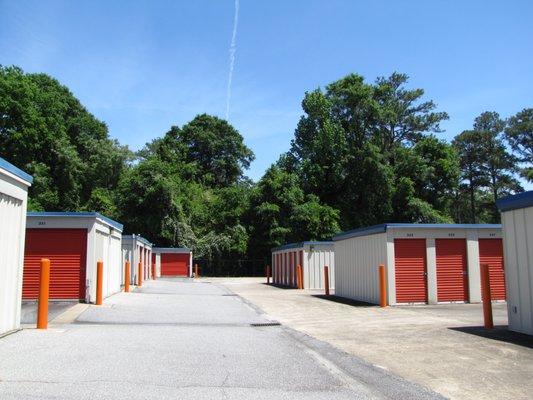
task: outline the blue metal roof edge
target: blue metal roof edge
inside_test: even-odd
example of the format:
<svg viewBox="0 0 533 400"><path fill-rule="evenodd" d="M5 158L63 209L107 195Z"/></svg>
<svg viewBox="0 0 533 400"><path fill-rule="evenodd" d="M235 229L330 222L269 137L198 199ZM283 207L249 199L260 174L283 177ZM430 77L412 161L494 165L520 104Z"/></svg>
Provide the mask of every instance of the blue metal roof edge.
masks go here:
<svg viewBox="0 0 533 400"><path fill-rule="evenodd" d="M29 217L87 217L91 217L99 219L106 223L108 225L118 230L123 231L123 225L99 213L95 212L28 212L27 215Z"/></svg>
<svg viewBox="0 0 533 400"><path fill-rule="evenodd" d="M352 230L341 233L333 237L333 241L336 241L350 238L382 233L386 232L388 228L400 228L423 229L501 229L501 224L441 224L397 223L386 223L384 224L374 225L369 227L365 227Z"/></svg>
<svg viewBox="0 0 533 400"><path fill-rule="evenodd" d="M159 253L168 251L169 252L173 252L171 251L178 252L189 252L193 251L189 248L183 247L153 247L152 250L153 253Z"/></svg>
<svg viewBox="0 0 533 400"><path fill-rule="evenodd" d="M134 239L139 241L142 243L153 247L153 243L152 243L145 238L139 235L135 234L131 234L129 235L122 235L122 238L125 239Z"/></svg>
<svg viewBox="0 0 533 400"><path fill-rule="evenodd" d="M509 211L533 206L533 191L528 191L526 192L517 194L509 196L499 199L496 203L499 210L503 212L505 211Z"/></svg>
<svg viewBox="0 0 533 400"><path fill-rule="evenodd" d="M0 168L1 168L13 174L19 178L22 179L31 185L33 182L33 177L27 173L0 157Z"/></svg>
<svg viewBox="0 0 533 400"><path fill-rule="evenodd" d="M275 247L271 249L271 252L279 251L284 250L295 248L300 248L305 246L306 245L331 245L334 243L331 241L303 241L305 242L301 242L291 243Z"/></svg>

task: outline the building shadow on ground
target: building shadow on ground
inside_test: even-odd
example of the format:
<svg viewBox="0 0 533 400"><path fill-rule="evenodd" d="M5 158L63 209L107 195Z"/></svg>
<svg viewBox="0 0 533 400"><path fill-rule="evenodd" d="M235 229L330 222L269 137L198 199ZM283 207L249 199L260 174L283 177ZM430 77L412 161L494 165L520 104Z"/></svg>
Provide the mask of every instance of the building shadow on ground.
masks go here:
<svg viewBox="0 0 533 400"><path fill-rule="evenodd" d="M278 284L270 283L263 282L262 285L274 287L281 289L285 289L296 290L298 289L295 287L283 285Z"/></svg>
<svg viewBox="0 0 533 400"><path fill-rule="evenodd" d="M320 299L334 302L342 304L349 305L356 307L378 307L377 305L370 303L363 302L332 295L327 296L325 295L314 294L310 296Z"/></svg>
<svg viewBox="0 0 533 400"><path fill-rule="evenodd" d="M495 327L491 331L480 326L456 327L450 327L449 329L482 337L509 343L529 348L533 348L533 336L526 335L508 330L508 325L500 325Z"/></svg>

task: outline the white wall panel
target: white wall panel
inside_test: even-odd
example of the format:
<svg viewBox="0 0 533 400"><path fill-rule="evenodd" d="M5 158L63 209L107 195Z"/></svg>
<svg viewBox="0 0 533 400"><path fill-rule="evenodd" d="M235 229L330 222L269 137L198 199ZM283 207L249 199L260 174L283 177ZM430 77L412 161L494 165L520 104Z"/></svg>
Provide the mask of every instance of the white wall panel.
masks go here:
<svg viewBox="0 0 533 400"><path fill-rule="evenodd" d="M379 264L387 264L387 237L385 233L363 236L334 241L335 246L334 250L335 256L335 295L361 301L372 303L379 303L379 279L378 270Z"/></svg>

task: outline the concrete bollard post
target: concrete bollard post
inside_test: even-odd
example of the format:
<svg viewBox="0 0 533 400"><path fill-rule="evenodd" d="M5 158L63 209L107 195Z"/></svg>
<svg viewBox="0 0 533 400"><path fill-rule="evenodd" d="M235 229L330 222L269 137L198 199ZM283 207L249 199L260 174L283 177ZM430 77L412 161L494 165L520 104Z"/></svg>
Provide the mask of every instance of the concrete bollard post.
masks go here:
<svg viewBox="0 0 533 400"><path fill-rule="evenodd" d="M37 329L47 329L48 319L49 286L50 278L50 259L41 259L40 264L40 279L38 301L37 325Z"/></svg>
<svg viewBox="0 0 533 400"><path fill-rule="evenodd" d="M98 260L97 265L97 269L96 290L96 300L95 304L98 305L102 305L103 299L103 262Z"/></svg>
<svg viewBox="0 0 533 400"><path fill-rule="evenodd" d="M143 279L144 270L142 262L139 262L138 265L138 282L138 287L142 287Z"/></svg>
<svg viewBox="0 0 533 400"><path fill-rule="evenodd" d="M487 329L493 329L494 327L493 321L492 304L491 292L490 283L490 266L484 263L481 267L481 278L482 300L483 304L484 326Z"/></svg>
<svg viewBox="0 0 533 400"><path fill-rule="evenodd" d="M130 292L130 267L131 269L130 261L126 261L125 264L125 268L124 273L125 281L124 290L126 293Z"/></svg>
<svg viewBox="0 0 533 400"><path fill-rule="evenodd" d="M386 307L387 305L387 293L386 280L385 267L383 264L379 266L379 277L380 299L380 307Z"/></svg>
<svg viewBox="0 0 533 400"><path fill-rule="evenodd" d="M324 281L325 295L328 296L330 295L329 286L329 268L330 267L326 266L324 268Z"/></svg>

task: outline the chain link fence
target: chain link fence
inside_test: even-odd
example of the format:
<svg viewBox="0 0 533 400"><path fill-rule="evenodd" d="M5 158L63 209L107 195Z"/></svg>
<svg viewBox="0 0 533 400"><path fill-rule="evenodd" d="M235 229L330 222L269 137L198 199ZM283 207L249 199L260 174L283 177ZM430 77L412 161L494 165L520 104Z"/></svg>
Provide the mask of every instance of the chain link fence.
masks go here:
<svg viewBox="0 0 533 400"><path fill-rule="evenodd" d="M266 260L260 259L217 259L213 260L203 259L195 259L193 265L198 263L200 276L227 277L244 277L265 276L265 272L267 263Z"/></svg>

